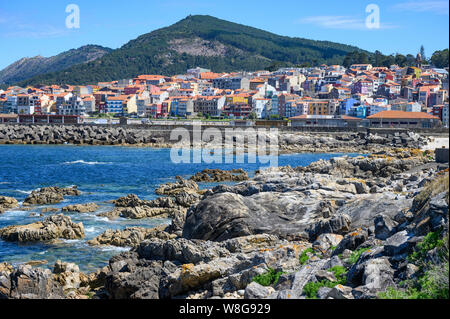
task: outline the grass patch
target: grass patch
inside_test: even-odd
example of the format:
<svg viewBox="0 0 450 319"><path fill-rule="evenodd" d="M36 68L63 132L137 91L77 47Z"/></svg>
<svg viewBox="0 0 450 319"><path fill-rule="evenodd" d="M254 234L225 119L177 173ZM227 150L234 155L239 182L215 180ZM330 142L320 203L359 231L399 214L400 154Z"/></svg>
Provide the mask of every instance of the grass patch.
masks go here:
<svg viewBox="0 0 450 319"><path fill-rule="evenodd" d="M421 275L416 279L408 280L406 289L398 290L391 287L376 296L381 299L449 299L449 264L448 259L449 255L448 236L441 238L441 231L427 234L423 242L417 245L417 250L408 256L408 260L420 266L420 270ZM439 260L432 263L425 263L427 252L438 247L438 254Z"/></svg>
<svg viewBox="0 0 450 319"><path fill-rule="evenodd" d="M256 276L251 280L255 282L256 282L263 286L269 286L274 285L278 282L279 278L282 274L285 274L282 272L275 272L275 270L274 269L269 267L267 272L263 274Z"/></svg>
<svg viewBox="0 0 450 319"><path fill-rule="evenodd" d="M365 248L361 248L357 250L356 250L352 253L348 259L349 263L353 265L354 264L355 264L361 255L363 253L371 249L372 248L369 247Z"/></svg>
<svg viewBox="0 0 450 319"><path fill-rule="evenodd" d="M309 259L308 253L312 254L317 257L322 258L322 256L316 253L316 251L312 248L307 248L307 249L303 251L299 258L299 261L301 265L304 265Z"/></svg>
<svg viewBox="0 0 450 319"><path fill-rule="evenodd" d="M333 273L337 280L337 283L343 285L347 284L346 283L346 279L347 269L343 266L335 266L333 267L328 269L328 271Z"/></svg>
<svg viewBox="0 0 450 319"><path fill-rule="evenodd" d="M305 294L308 299L317 299L317 293L320 288L324 287L333 288L338 285L346 285L346 279L347 269L342 266L335 266L326 270L333 273L337 279L337 281L324 280L317 282L310 282L305 285L303 289L303 293Z"/></svg>
<svg viewBox="0 0 450 319"><path fill-rule="evenodd" d="M303 289L303 293L305 294L308 299L317 299L317 293L319 289L323 287L334 288L334 287L339 284L336 282L332 282L328 280L323 280L319 282L310 282L305 285Z"/></svg>
<svg viewBox="0 0 450 319"><path fill-rule="evenodd" d="M441 231L437 231L435 232L431 232L427 234L422 242L418 243L414 252L407 257L408 261L419 264L417 265L422 267L422 264L425 259L428 252L436 248L442 248L444 245L444 239L441 238Z"/></svg>

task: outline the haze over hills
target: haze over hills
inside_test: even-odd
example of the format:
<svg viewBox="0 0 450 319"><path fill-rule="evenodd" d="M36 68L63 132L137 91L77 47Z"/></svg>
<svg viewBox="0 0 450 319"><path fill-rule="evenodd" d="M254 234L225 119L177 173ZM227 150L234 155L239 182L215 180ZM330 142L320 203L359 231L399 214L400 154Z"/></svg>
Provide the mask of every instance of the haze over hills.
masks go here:
<svg viewBox="0 0 450 319"><path fill-rule="evenodd" d="M71 84L85 84L134 77L140 74L156 74L173 75L183 73L188 69L199 66L210 69L215 72L226 72L244 70L252 71L266 68L277 63L294 66L308 63L316 65L324 63L331 64L341 64L348 52L363 51L357 47L325 41L319 41L281 36L255 28L219 19L214 17L197 15L188 17L168 27L162 28L143 35L129 42L120 48L90 62L71 66L64 70L47 70L47 74L40 74L18 84L23 85L56 84L66 83Z"/></svg>
<svg viewBox="0 0 450 319"><path fill-rule="evenodd" d="M37 56L29 58L23 58L17 61L0 71L0 84L11 84L19 82L41 74L63 70L68 68L74 65L81 64L93 61L112 51L112 49L96 45L87 45L79 48L70 50L48 58L40 56Z"/></svg>

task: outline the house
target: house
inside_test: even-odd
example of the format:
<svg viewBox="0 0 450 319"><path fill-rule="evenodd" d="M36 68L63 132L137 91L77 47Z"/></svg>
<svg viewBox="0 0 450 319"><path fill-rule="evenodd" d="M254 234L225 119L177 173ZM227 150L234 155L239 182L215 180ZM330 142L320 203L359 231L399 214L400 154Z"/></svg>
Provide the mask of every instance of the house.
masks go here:
<svg viewBox="0 0 450 319"><path fill-rule="evenodd" d="M415 112L393 111L383 111L367 117L370 122L370 127L380 127L411 128L432 128L439 127L441 123L439 118L430 114L422 112Z"/></svg>
<svg viewBox="0 0 450 319"><path fill-rule="evenodd" d="M209 114L207 115L214 116L220 116L225 104L225 96L199 96L194 101L194 112L196 113L200 113L204 115Z"/></svg>
<svg viewBox="0 0 450 319"><path fill-rule="evenodd" d="M234 104L228 104L224 107L223 112L224 115L228 117L235 118L245 118L249 116L252 111L252 107L247 104L241 103L236 103Z"/></svg>
<svg viewBox="0 0 450 319"><path fill-rule="evenodd" d="M252 109L256 114L258 119L269 117L269 114L271 106L271 99L265 98L257 98L252 100Z"/></svg>
<svg viewBox="0 0 450 319"><path fill-rule="evenodd" d="M323 101L315 100L317 101L312 101L308 102L308 114L311 115L329 115L328 106L329 101Z"/></svg>
<svg viewBox="0 0 450 319"><path fill-rule="evenodd" d="M444 105L442 109L442 116L441 120L444 127L449 128L449 105L448 103Z"/></svg>
<svg viewBox="0 0 450 319"><path fill-rule="evenodd" d="M355 105L357 101L355 99L351 98L341 101L339 108L339 114L342 115L348 115L350 111L351 108Z"/></svg>
<svg viewBox="0 0 450 319"><path fill-rule="evenodd" d="M177 104L176 109L176 114L177 116L186 117L194 116L195 115L194 110L194 100L190 98L181 98L183 99L179 99L176 103Z"/></svg>
<svg viewBox="0 0 450 319"><path fill-rule="evenodd" d="M359 80L355 83L354 84L352 90L352 94L357 94L357 93L365 95L369 95L369 96L373 94L373 83L372 81L364 80Z"/></svg>
<svg viewBox="0 0 450 319"><path fill-rule="evenodd" d="M352 69L360 71L368 71L372 70L373 66L370 64L354 64L350 66L350 69Z"/></svg>
<svg viewBox="0 0 450 319"><path fill-rule="evenodd" d="M245 90L249 90L250 88L250 80L245 77L237 76L235 77L221 77L213 79L213 86L214 88L223 89L238 90L240 89Z"/></svg>
<svg viewBox="0 0 450 319"><path fill-rule="evenodd" d="M137 110L136 95L121 95L119 96L107 97L106 105L106 109L107 113L114 114L120 114L125 115L123 114L137 113Z"/></svg>

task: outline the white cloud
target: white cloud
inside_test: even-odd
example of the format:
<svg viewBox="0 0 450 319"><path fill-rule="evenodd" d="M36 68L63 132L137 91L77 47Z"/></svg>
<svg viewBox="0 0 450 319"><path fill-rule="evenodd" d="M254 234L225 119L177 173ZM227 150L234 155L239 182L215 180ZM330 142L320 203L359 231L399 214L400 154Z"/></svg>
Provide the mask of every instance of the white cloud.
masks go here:
<svg viewBox="0 0 450 319"><path fill-rule="evenodd" d="M449 15L449 1L407 1L409 2L404 2L394 5L393 8L399 10L417 12L431 12L437 14Z"/></svg>
<svg viewBox="0 0 450 319"><path fill-rule="evenodd" d="M360 30L376 30L374 29L370 29L367 27L365 19L360 18L356 18L348 16L309 16L311 17L306 17L299 20L298 23L305 24L309 24L325 28L332 29ZM382 23L379 29L387 29L396 28L396 26L391 24L386 23Z"/></svg>

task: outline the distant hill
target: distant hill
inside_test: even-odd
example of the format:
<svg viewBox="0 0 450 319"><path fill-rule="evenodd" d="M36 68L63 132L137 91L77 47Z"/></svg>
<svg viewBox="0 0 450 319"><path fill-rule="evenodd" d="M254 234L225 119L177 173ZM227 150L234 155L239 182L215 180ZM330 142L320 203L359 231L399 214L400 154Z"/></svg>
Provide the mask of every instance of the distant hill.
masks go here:
<svg viewBox="0 0 450 319"><path fill-rule="evenodd" d="M63 71L55 72L39 75L21 83L21 85L58 84L85 84L134 77L140 74L155 74L172 75L185 73L187 69L199 66L210 69L216 72L226 72L244 70L258 70L266 68L272 65L281 65L292 66L307 63L315 65L324 63L331 64L341 64L348 52L363 51L356 47L325 41L318 41L282 36L251 27L230 22L209 16L188 16L188 17L170 26L145 34L104 56L91 62L73 66Z"/></svg>
<svg viewBox="0 0 450 319"><path fill-rule="evenodd" d="M64 52L55 56L46 58L47 57L38 56L30 58L23 58L17 61L0 71L0 84L11 84L19 82L41 74L64 70L74 65L90 62L102 57L113 50L111 49L95 45L88 45L82 47Z"/></svg>

